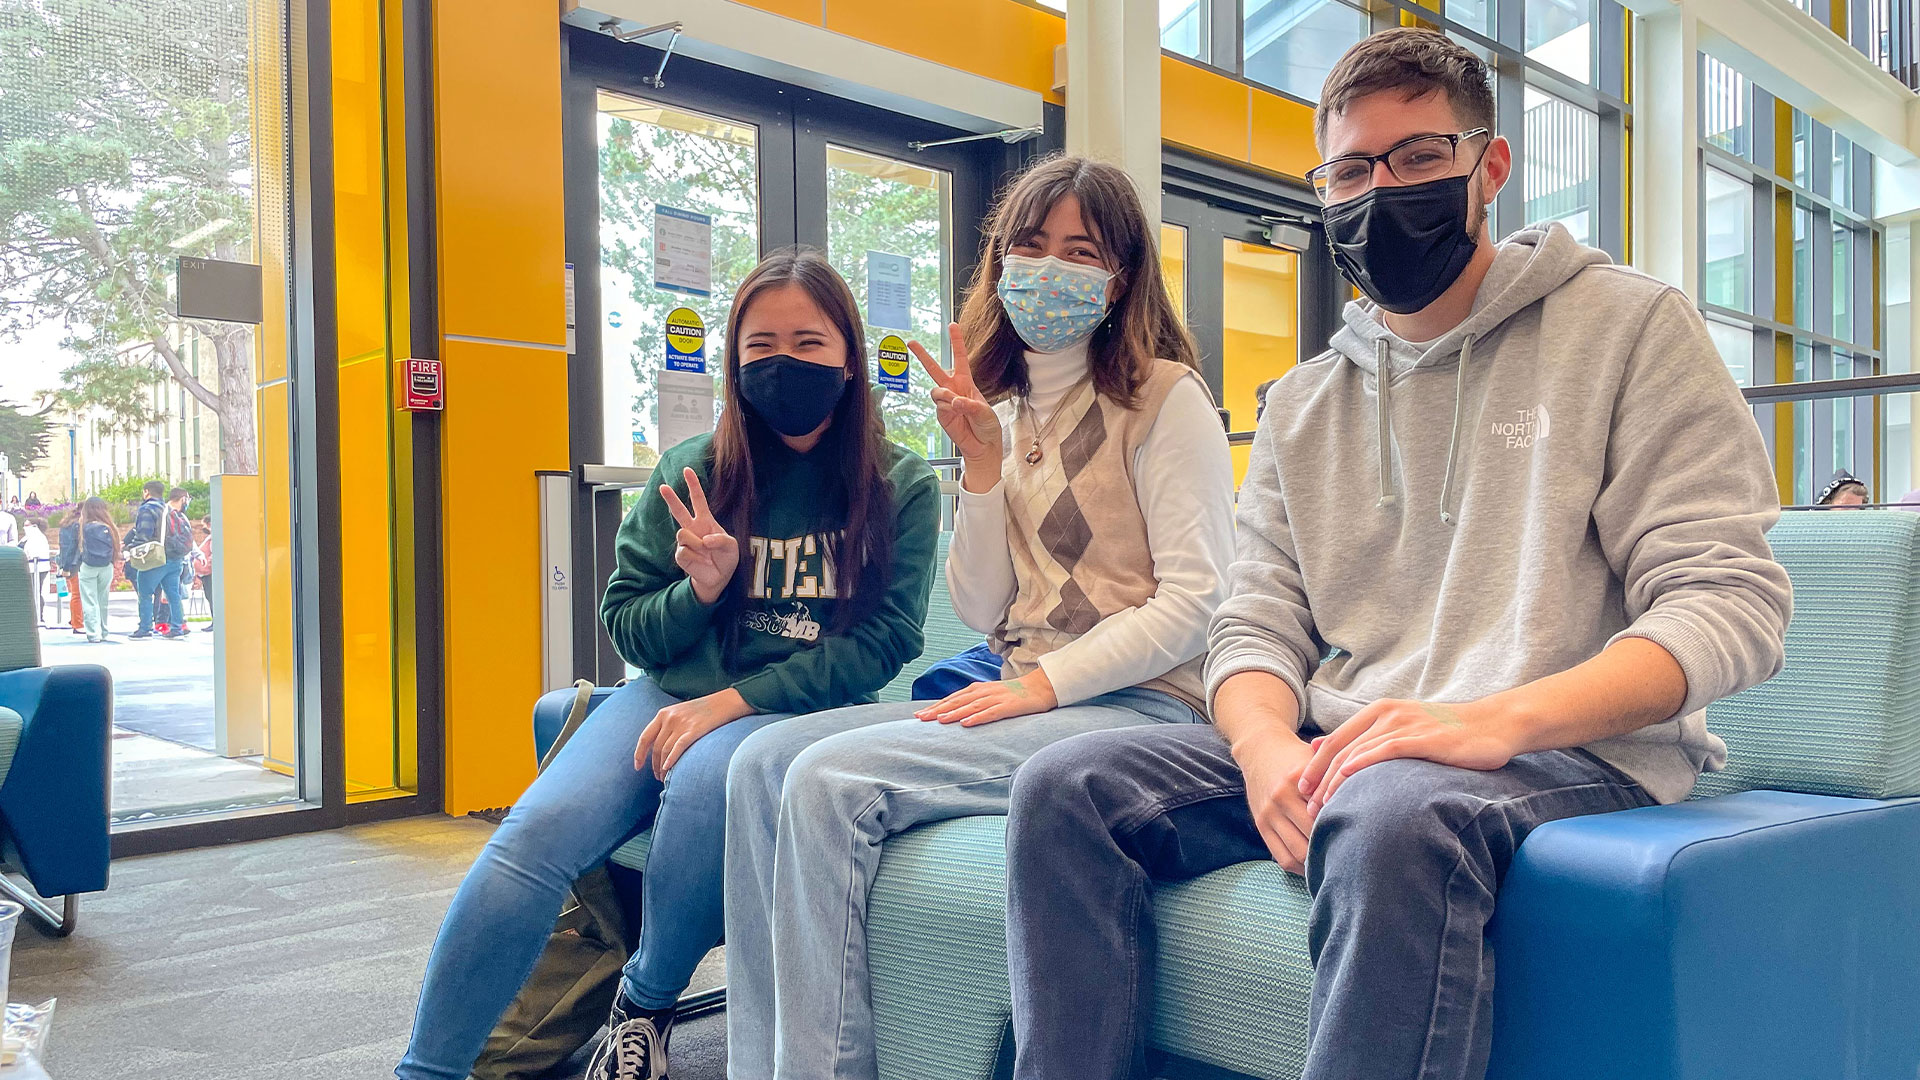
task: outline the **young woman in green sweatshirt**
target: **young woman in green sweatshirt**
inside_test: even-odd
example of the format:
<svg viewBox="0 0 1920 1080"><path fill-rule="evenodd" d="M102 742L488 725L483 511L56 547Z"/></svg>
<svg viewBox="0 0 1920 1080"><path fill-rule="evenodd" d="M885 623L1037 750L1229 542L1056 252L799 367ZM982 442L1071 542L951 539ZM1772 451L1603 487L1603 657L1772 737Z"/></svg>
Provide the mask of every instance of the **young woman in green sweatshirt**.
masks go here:
<svg viewBox="0 0 1920 1080"><path fill-rule="evenodd" d="M645 671L597 709L518 802L484 849L455 897L429 961L410 1047L395 1073L402 1080L459 1080L467 1076L489 1033L533 968L569 885L651 820L654 838L645 873L641 945L627 966L608 1037L589 1070L590 1077L664 1077L672 1008L700 960L721 937L725 790L728 761L745 736L791 715L869 701L920 651L938 529L938 481L922 458L888 442L872 396L859 308L846 284L817 251L774 253L750 273L737 292L725 334L724 407L715 433L686 440L663 453L653 475L663 482L643 496L618 531L615 569L602 600L602 623L622 656Z"/></svg>

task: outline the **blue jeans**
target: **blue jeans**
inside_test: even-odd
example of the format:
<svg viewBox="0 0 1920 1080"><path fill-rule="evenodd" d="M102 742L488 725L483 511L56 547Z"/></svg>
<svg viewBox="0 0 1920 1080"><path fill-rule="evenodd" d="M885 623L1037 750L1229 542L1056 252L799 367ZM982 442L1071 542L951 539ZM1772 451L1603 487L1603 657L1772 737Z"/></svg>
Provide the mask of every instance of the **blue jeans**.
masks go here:
<svg viewBox="0 0 1920 1080"><path fill-rule="evenodd" d="M137 571L136 589L139 607L139 632L151 632L154 627L155 595L164 589L169 605L171 625L179 625L184 616L180 588L180 579L184 560L169 560L160 567Z"/></svg>
<svg viewBox="0 0 1920 1080"><path fill-rule="evenodd" d="M925 702L864 705L801 716L745 741L729 777L726 900L729 1076L741 1080L873 1080L877 1075L865 929L866 902L886 838L918 825L964 816L1005 814L1014 772L1039 749L1077 734L1157 723L1183 727L1201 720L1196 711L1164 692L1131 688L1062 708L965 729L911 718Z"/></svg>
<svg viewBox="0 0 1920 1080"><path fill-rule="evenodd" d="M395 1072L403 1080L465 1080L492 1030L532 971L573 882L652 820L653 842L644 873L640 946L625 968L624 993L648 1009L674 1004L703 956L720 941L726 776L729 760L747 735L785 718L785 714L748 715L709 733L685 751L663 785L648 771L635 770L632 756L641 732L659 710L678 701L641 676L598 707L516 804L481 852L449 908L429 959L409 1048Z"/></svg>
<svg viewBox="0 0 1920 1080"><path fill-rule="evenodd" d="M1650 805L1655 801L1635 783L1582 750L1555 750L1520 755L1500 770L1474 771L1421 760L1389 760L1353 774L1322 810L1312 830L1306 868L1312 902L1308 937L1314 968L1304 1080L1480 1080L1490 1055L1494 958L1484 940L1499 884L1526 834L1547 821ZM1151 892L1154 882L1191 878L1235 863L1271 858L1250 814L1244 779L1221 735L1211 725L1093 733L1062 741L1034 755L1013 784L1007 841L1008 945L1016 1047L1015 1080L1145 1080L1156 937Z"/></svg>

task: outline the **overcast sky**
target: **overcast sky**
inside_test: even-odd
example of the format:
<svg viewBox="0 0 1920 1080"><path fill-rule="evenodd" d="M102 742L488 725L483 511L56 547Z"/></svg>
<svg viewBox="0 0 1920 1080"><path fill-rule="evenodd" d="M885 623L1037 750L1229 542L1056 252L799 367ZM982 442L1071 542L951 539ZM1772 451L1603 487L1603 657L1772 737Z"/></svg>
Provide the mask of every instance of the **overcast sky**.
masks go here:
<svg viewBox="0 0 1920 1080"><path fill-rule="evenodd" d="M73 362L74 356L59 346L67 331L58 322L44 321L22 332L17 341L0 336L0 399L22 405L31 405L41 394L59 387L61 370Z"/></svg>

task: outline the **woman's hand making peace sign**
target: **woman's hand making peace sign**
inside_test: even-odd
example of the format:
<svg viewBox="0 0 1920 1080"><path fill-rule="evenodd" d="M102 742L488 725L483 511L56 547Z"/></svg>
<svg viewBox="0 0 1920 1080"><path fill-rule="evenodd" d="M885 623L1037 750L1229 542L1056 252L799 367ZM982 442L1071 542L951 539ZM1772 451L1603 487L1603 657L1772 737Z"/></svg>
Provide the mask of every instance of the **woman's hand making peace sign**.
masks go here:
<svg viewBox="0 0 1920 1080"><path fill-rule="evenodd" d="M671 514L680 527L676 535L675 563L688 574L697 599L704 604L713 604L720 598L738 566L739 554L737 542L718 523L711 510L701 484L693 469L687 468L683 472L692 506L691 511L670 486L661 483L659 490Z"/></svg>
<svg viewBox="0 0 1920 1080"><path fill-rule="evenodd" d="M990 490L1000 479L1003 450L1003 437L1000 421L973 381L964 336L958 324L950 324L949 331L955 365L950 375L918 341L908 344L936 385L930 397L936 405L938 421L964 461L962 484L966 490L981 494Z"/></svg>

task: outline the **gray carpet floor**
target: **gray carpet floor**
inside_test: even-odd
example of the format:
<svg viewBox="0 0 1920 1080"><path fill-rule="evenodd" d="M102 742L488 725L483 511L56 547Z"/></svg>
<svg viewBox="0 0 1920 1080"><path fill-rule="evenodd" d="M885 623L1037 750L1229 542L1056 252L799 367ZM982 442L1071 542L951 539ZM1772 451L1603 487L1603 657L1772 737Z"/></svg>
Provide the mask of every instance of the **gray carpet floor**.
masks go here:
<svg viewBox="0 0 1920 1080"><path fill-rule="evenodd" d="M270 1080L383 1080L405 1049L426 956L454 891L492 827L477 820L435 816L293 837L116 861L109 891L84 898L79 931L67 940L51 940L23 924L13 953L11 998L17 1002L59 997L47 1062L54 1080ZM724 1075L724 1015L711 1015L679 1027L673 1037L674 1080L720 1080ZM717 983L718 951L695 977L695 988ZM581 1075L583 1055L555 1080Z"/></svg>

